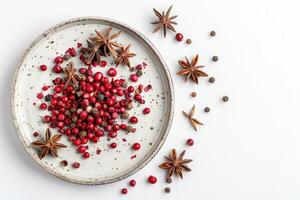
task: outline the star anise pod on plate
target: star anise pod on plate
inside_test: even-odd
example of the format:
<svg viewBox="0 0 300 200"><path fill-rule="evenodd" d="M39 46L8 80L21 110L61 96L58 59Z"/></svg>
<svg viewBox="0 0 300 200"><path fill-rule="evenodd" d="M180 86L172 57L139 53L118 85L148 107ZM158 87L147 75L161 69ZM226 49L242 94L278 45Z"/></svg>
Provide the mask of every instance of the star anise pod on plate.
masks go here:
<svg viewBox="0 0 300 200"><path fill-rule="evenodd" d="M57 149L63 148L66 148L67 146L61 143L59 143L57 142L61 139L61 135L59 134L52 136L51 137L51 132L49 128L48 127L45 133L45 140L38 140L30 144L34 147L40 148L41 152L40 150L39 158L41 159L45 157L46 155L50 153L53 156L58 158Z"/></svg>
<svg viewBox="0 0 300 200"><path fill-rule="evenodd" d="M120 31L117 33L111 34L112 28L110 27L107 29L102 33L98 31L94 31L96 32L96 36L91 38L91 40L95 42L95 44L100 46L100 52L105 56L110 56L111 53L114 58L118 57L117 56L117 53L115 49L117 47L121 47L121 45L114 41L121 33L121 31Z"/></svg>
<svg viewBox="0 0 300 200"><path fill-rule="evenodd" d="M207 77L208 75L203 71L199 68L203 68L205 66L199 66L197 65L198 59L198 55L197 55L192 59L191 63L185 56L185 60L179 60L178 62L179 64L183 69L178 72L177 71L177 75L184 76L186 76L185 79L186 82L189 78L190 79L197 84L198 84L198 77Z"/></svg>
<svg viewBox="0 0 300 200"><path fill-rule="evenodd" d="M173 21L177 16L178 15L172 16L170 18L170 14L172 7L173 6L170 6L166 13L164 12L161 13L157 11L157 10L153 8L153 10L155 14L158 18L158 20L151 23L151 24L156 25L155 30L154 28L153 33L158 31L159 29L163 28L163 33L165 38L166 36L167 29L168 29L176 33L176 31L173 25L177 25L177 22Z"/></svg>
<svg viewBox="0 0 300 200"><path fill-rule="evenodd" d="M196 132L197 130L197 125L203 125L203 123L202 123L197 119L193 117L195 112L195 104L192 108L190 113L188 115L186 112L182 111L183 113L188 119L195 130Z"/></svg>
<svg viewBox="0 0 300 200"><path fill-rule="evenodd" d="M191 161L193 160L189 159L183 159L185 153L185 149L177 158L177 153L175 149L172 149L169 157L165 156L165 158L167 161L158 166L160 167L160 168L168 170L167 175L167 179L171 178L173 174L175 174L180 177L183 178L183 174L182 173L183 171L188 172L192 170L185 164L192 162Z"/></svg>
<svg viewBox="0 0 300 200"><path fill-rule="evenodd" d="M76 70L74 66L74 62L70 62L67 66L67 67L64 68L63 71L66 77L64 78L65 86L66 87L71 84L75 85L73 86L78 86L79 81L84 79L85 78L81 75L77 73L76 74Z"/></svg>
<svg viewBox="0 0 300 200"><path fill-rule="evenodd" d="M89 54L87 60L87 64L91 64L94 61L99 63L101 61L101 57L100 57L101 55L99 50L100 46L101 45L96 45L93 41L87 40L88 47L82 47L81 51L84 53L85 53Z"/></svg>
<svg viewBox="0 0 300 200"><path fill-rule="evenodd" d="M129 52L129 49L131 45L130 44L126 47L122 46L120 49L116 50L117 54L118 54L115 63L116 61L116 66L118 66L120 64L126 65L130 68L131 67L130 64L129 58L133 57L137 54Z"/></svg>

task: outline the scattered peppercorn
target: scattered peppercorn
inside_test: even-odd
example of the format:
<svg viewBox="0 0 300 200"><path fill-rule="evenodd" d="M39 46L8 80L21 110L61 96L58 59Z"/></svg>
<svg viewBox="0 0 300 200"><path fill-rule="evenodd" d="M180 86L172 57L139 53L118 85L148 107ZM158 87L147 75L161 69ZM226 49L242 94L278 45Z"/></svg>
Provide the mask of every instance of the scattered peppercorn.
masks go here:
<svg viewBox="0 0 300 200"><path fill-rule="evenodd" d="M121 118L126 119L130 116L129 115L128 112L124 112L123 114L122 112Z"/></svg>
<svg viewBox="0 0 300 200"><path fill-rule="evenodd" d="M136 182L133 178L131 181L130 179L129 185L133 187L136 185Z"/></svg>
<svg viewBox="0 0 300 200"><path fill-rule="evenodd" d="M157 182L157 178L156 177L151 175L151 176L148 177L148 182L151 184L155 184Z"/></svg>
<svg viewBox="0 0 300 200"><path fill-rule="evenodd" d="M193 146L194 144L194 140L192 139L188 139L186 142L187 145L189 146Z"/></svg>
<svg viewBox="0 0 300 200"><path fill-rule="evenodd" d="M45 101L50 101L51 99L51 97L48 93L45 97Z"/></svg>
<svg viewBox="0 0 300 200"><path fill-rule="evenodd" d="M213 56L212 59L212 61L217 62L219 60L218 56Z"/></svg>
<svg viewBox="0 0 300 200"><path fill-rule="evenodd" d="M72 165L73 168L79 168L80 167L80 163L76 162L75 161Z"/></svg>
<svg viewBox="0 0 300 200"><path fill-rule="evenodd" d="M170 187L167 187L164 189L165 193L170 193L171 191Z"/></svg>
<svg viewBox="0 0 300 200"><path fill-rule="evenodd" d="M82 154L82 156L84 159L88 159L90 157L90 153L88 152L86 152Z"/></svg>
<svg viewBox="0 0 300 200"><path fill-rule="evenodd" d="M124 187L121 191L122 194L127 194L128 192L129 191L125 188Z"/></svg>
<svg viewBox="0 0 300 200"><path fill-rule="evenodd" d="M126 81L122 83L121 86L121 87L125 88L129 85L128 84Z"/></svg>
<svg viewBox="0 0 300 200"><path fill-rule="evenodd" d="M65 54L63 57L64 60L67 61L71 58L71 55L69 54Z"/></svg>
<svg viewBox="0 0 300 200"><path fill-rule="evenodd" d="M107 65L107 61L103 60L100 62L100 66L103 67L105 67Z"/></svg>
<svg viewBox="0 0 300 200"><path fill-rule="evenodd" d="M127 126L126 128L126 132L130 132L129 133L133 131L133 127L131 126Z"/></svg>
<svg viewBox="0 0 300 200"><path fill-rule="evenodd" d="M197 93L196 92L192 92L191 95L192 97L196 97Z"/></svg>
<svg viewBox="0 0 300 200"><path fill-rule="evenodd" d="M192 40L191 39L187 39L186 42L187 44L191 44L192 42Z"/></svg>
<svg viewBox="0 0 300 200"><path fill-rule="evenodd" d="M141 64L139 64L136 66L136 70L142 70L143 69L143 65Z"/></svg>
<svg viewBox="0 0 300 200"><path fill-rule="evenodd" d="M66 167L68 164L67 160L62 160L60 163L60 164L62 167Z"/></svg>
<svg viewBox="0 0 300 200"><path fill-rule="evenodd" d="M110 144L110 147L114 149L117 147L117 143L114 142Z"/></svg>
<svg viewBox="0 0 300 200"><path fill-rule="evenodd" d="M227 96L223 96L222 99L223 102L225 102L229 101L229 97Z"/></svg>
<svg viewBox="0 0 300 200"><path fill-rule="evenodd" d="M184 37L183 38L183 34L179 33L177 33L175 37L178 42L182 41Z"/></svg>
<svg viewBox="0 0 300 200"><path fill-rule="evenodd" d="M149 110L151 109L147 107L143 109L143 114L145 115L149 114L151 110Z"/></svg>
<svg viewBox="0 0 300 200"><path fill-rule="evenodd" d="M132 145L132 149L137 151L138 150L142 147L141 146L139 143L135 143Z"/></svg>
<svg viewBox="0 0 300 200"><path fill-rule="evenodd" d="M215 37L216 36L216 32L215 31L211 31L210 34L211 37Z"/></svg>
<svg viewBox="0 0 300 200"><path fill-rule="evenodd" d="M38 132L34 132L33 135L35 137L39 136L39 133Z"/></svg>
<svg viewBox="0 0 300 200"><path fill-rule="evenodd" d="M211 77L208 79L209 83L214 83L215 82L215 78L213 77Z"/></svg>
<svg viewBox="0 0 300 200"><path fill-rule="evenodd" d="M97 148L96 153L98 156L101 152L101 150L99 149L98 150Z"/></svg>
<svg viewBox="0 0 300 200"><path fill-rule="evenodd" d="M136 73L137 76L139 77L143 75L143 72L140 70L139 69Z"/></svg>
<svg viewBox="0 0 300 200"><path fill-rule="evenodd" d="M81 138L82 138L86 137L87 133L86 131L80 131L79 134ZM76 117L75 115L74 117ZM74 120L75 120L75 119L74 118Z"/></svg>
<svg viewBox="0 0 300 200"><path fill-rule="evenodd" d="M166 177L166 182L170 184L171 182L172 184L172 180L169 176L167 179Z"/></svg>
<svg viewBox="0 0 300 200"><path fill-rule="evenodd" d="M46 71L47 70L47 66L45 65L41 65L40 68L41 71Z"/></svg>
<svg viewBox="0 0 300 200"><path fill-rule="evenodd" d="M134 107L133 106L132 103L128 103L126 106L127 109L130 110Z"/></svg>
<svg viewBox="0 0 300 200"><path fill-rule="evenodd" d="M207 113L210 112L210 108L209 107L205 107L204 111Z"/></svg>

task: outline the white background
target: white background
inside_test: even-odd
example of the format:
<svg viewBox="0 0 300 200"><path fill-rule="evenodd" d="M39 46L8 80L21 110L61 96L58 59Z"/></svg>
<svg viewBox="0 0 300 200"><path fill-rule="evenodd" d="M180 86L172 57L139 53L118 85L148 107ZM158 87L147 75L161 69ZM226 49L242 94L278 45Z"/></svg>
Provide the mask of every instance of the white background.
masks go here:
<svg viewBox="0 0 300 200"><path fill-rule="evenodd" d="M71 1L65 0L38 1L30 0L10 0L1 2L0 13L0 85L1 89L0 110L0 160L0 185L1 199L73 199L104 199L108 200L120 198L135 199L170 199L237 200L284 199L295 200L300 198L300 129L299 125L300 101L300 86L299 82L300 70L299 56L300 50L299 1L254 0L248 1L234 0L218 1L214 0L146 1L136 0L124 1L108 0ZM176 97L176 112L170 134L160 153L143 169L133 176L137 181L137 186L129 191L128 196L121 196L118 191L126 185L129 179L113 184L102 186L82 186L68 183L50 175L33 162L21 145L14 129L10 114L10 84L19 59L25 49L35 37L48 28L64 20L80 16L102 16L122 21L144 33L158 48L169 66L174 82ZM163 180L164 174L157 166L173 146L179 150L187 149L187 157L195 159L190 166L193 171L185 176L183 182L175 179L171 187L172 191L169 195L162 192L166 185ZM151 34L152 27L149 23L155 19L152 11L153 7L164 11L170 4L174 5L172 13L179 15L177 30L193 40L190 46L175 42L173 33L165 39L159 34ZM185 56L191 57L198 52L201 64L206 65L205 71L216 77L216 84L210 85L203 79L198 86L190 83L185 84L182 78L174 75L179 68L176 62ZM205 124L196 134L182 115L181 110L188 110L195 103L197 107L196 116ZM146 184L146 177L151 174L156 175L160 181L155 185ZM196 141L194 147L187 147L183 144L187 138L192 138ZM220 101L221 96L227 94L231 100L225 104ZM216 63L211 63L210 58L217 54L221 59ZM208 36L210 30L216 30L217 35L214 39ZM202 111L205 106L210 106L212 111L207 115ZM197 98L190 98L191 91L197 91Z"/></svg>

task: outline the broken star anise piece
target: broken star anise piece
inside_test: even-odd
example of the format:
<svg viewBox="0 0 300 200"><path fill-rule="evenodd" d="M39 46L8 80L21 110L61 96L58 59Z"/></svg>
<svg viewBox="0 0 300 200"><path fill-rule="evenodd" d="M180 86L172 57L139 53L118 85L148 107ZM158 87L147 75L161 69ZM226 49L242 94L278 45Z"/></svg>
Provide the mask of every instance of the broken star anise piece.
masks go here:
<svg viewBox="0 0 300 200"><path fill-rule="evenodd" d="M100 52L105 56L110 56L111 53L114 58L118 57L117 56L117 53L115 49L117 47L121 47L121 45L114 41L113 40L117 38L121 33L121 31L118 32L111 35L112 28L110 27L103 32L105 33L103 33L96 31L95 31L97 35L96 36L91 38L91 40L95 42L95 44L100 46Z"/></svg>
<svg viewBox="0 0 300 200"><path fill-rule="evenodd" d="M76 74L76 69L74 68L74 64L75 63L71 62L67 65L68 66L64 68L63 71L66 76L64 79L65 85L64 87L66 87L71 84L72 84L77 87L80 80L83 80L84 78L83 76L77 73Z"/></svg>
<svg viewBox="0 0 300 200"><path fill-rule="evenodd" d="M58 149L62 148L66 148L67 146L61 143L59 143L57 142L61 139L61 135L59 134L52 136L51 137L51 132L49 128L47 128L45 135L45 140L38 140L30 144L34 147L40 148L41 152L40 150L39 158L41 159L44 158L47 154L51 153L52 156L57 157L58 157L57 150Z"/></svg>
<svg viewBox="0 0 300 200"><path fill-rule="evenodd" d="M203 123L202 123L197 119L193 117L195 112L195 104L192 108L190 113L188 115L186 112L182 111L184 115L188 118L191 124L195 130L196 132L197 130L197 125L203 125Z"/></svg>
<svg viewBox="0 0 300 200"><path fill-rule="evenodd" d="M116 60L115 63L116 61L116 66L118 66L120 64L126 65L130 68L131 67L130 64L129 58L134 57L136 54L129 52L129 49L131 45L129 44L126 48L122 46L119 50L116 50L118 55L117 56Z"/></svg>
<svg viewBox="0 0 300 200"><path fill-rule="evenodd" d="M198 84L198 77L205 77L209 76L203 71L199 69L205 67L203 66L197 66L198 59L198 55L197 55L192 59L191 63L185 56L185 61L183 60L179 60L178 62L179 64L183 69L178 72L177 71L177 75L184 76L186 76L185 79L186 82L189 78L190 79L197 84Z"/></svg>
<svg viewBox="0 0 300 200"><path fill-rule="evenodd" d="M160 13L155 9L153 7L153 10L155 14L158 18L158 20L151 23L151 24L156 25L155 30L154 28L153 33L158 31L159 29L163 28L163 32L165 38L166 36L167 29L168 29L176 33L176 31L173 26L173 25L177 25L177 22L173 21L177 16L177 15L170 17L170 13L172 8L172 6L170 6L165 15L165 12Z"/></svg>
<svg viewBox="0 0 300 200"><path fill-rule="evenodd" d="M185 153L185 149L177 158L177 153L175 149L172 149L170 155L170 157L165 157L167 161L158 166L160 167L160 168L168 170L167 177L167 179L171 178L173 174L175 174L180 177L183 178L183 176L182 172L184 171L188 172L192 170L185 164L192 162L191 161L193 160L189 159L183 159Z"/></svg>
<svg viewBox="0 0 300 200"><path fill-rule="evenodd" d="M101 45L96 45L93 41L87 40L88 47L82 47L81 51L84 53L85 53L89 54L87 60L87 64L92 64L93 60L94 61L99 63L101 61L101 57L100 57L101 55L99 50L100 46Z"/></svg>

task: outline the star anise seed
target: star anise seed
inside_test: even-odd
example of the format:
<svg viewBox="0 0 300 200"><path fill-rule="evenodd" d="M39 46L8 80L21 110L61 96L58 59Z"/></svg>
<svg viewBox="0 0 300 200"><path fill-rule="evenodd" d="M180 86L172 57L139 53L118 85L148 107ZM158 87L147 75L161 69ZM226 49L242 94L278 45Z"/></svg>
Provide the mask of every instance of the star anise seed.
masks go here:
<svg viewBox="0 0 300 200"><path fill-rule="evenodd" d="M88 47L82 47L81 52L89 54L87 60L87 64L92 64L93 60L94 61L99 63L101 61L101 57L100 57L101 55L99 50L100 46L101 45L96 45L93 41L87 40Z"/></svg>
<svg viewBox="0 0 300 200"><path fill-rule="evenodd" d="M188 118L191 124L195 130L196 132L197 130L197 125L203 125L203 123L202 123L197 119L193 117L193 116L195 112L195 104L192 108L190 113L188 115L186 112L182 111L184 115Z"/></svg>
<svg viewBox="0 0 300 200"><path fill-rule="evenodd" d="M179 60L178 62L179 64L183 69L178 72L177 71L177 75L184 76L186 76L185 79L186 82L189 78L190 79L197 84L198 84L198 77L205 77L209 76L203 71L199 69L205 67L203 66L197 66L198 59L198 55L197 55L192 59L191 63L185 56L185 61L183 60Z"/></svg>
<svg viewBox="0 0 300 200"><path fill-rule="evenodd" d="M120 64L126 65L130 68L131 67L130 64L129 58L134 57L136 54L129 52L129 49L131 45L129 44L126 48L122 46L119 50L116 50L117 54L118 54L115 63L116 61L116 66L118 66Z"/></svg>
<svg viewBox="0 0 300 200"><path fill-rule="evenodd" d="M66 148L67 146L61 143L59 143L57 142L61 139L61 135L59 134L52 136L51 137L51 132L49 128L48 127L45 133L45 140L38 140L30 144L34 147L40 148L40 152L39 157L41 159L45 157L46 155L50 153L53 156L58 158L57 149L63 148Z"/></svg>
<svg viewBox="0 0 300 200"><path fill-rule="evenodd" d="M121 45L114 41L113 40L117 38L121 33L121 31L118 32L111 35L112 28L110 27L103 32L105 33L103 33L96 31L95 31L97 35L96 36L91 38L91 40L95 42L95 44L100 46L100 52L102 52L104 56L109 56L111 53L114 58L118 57L117 56L117 53L115 49L117 47L121 47Z"/></svg>
<svg viewBox="0 0 300 200"><path fill-rule="evenodd" d="M182 180L183 176L183 171L188 172L192 170L185 164L192 162L191 161L193 160L189 159L183 159L185 153L185 149L177 158L177 153L175 149L172 149L170 155L170 157L165 156L165 158L167 161L158 166L160 167L160 168L168 170L167 175L167 179L169 179L175 174L181 178Z"/></svg>
<svg viewBox="0 0 300 200"><path fill-rule="evenodd" d="M177 22L173 21L177 16L177 15L170 17L170 13L172 8L172 6L170 6L165 15L165 12L160 13L155 9L153 7L153 10L155 14L158 18L158 20L151 23L151 24L156 25L155 30L154 28L153 33L157 32L159 29L163 28L163 33L165 38L166 37L167 29L168 29L176 33L176 31L173 25L177 25Z"/></svg>
<svg viewBox="0 0 300 200"><path fill-rule="evenodd" d="M71 84L72 84L77 87L80 80L83 80L84 78L83 76L77 73L76 72L76 68L75 70L74 64L75 63L71 62L67 65L68 66L64 68L63 71L66 76L64 79L65 85L64 87L66 87Z"/></svg>

